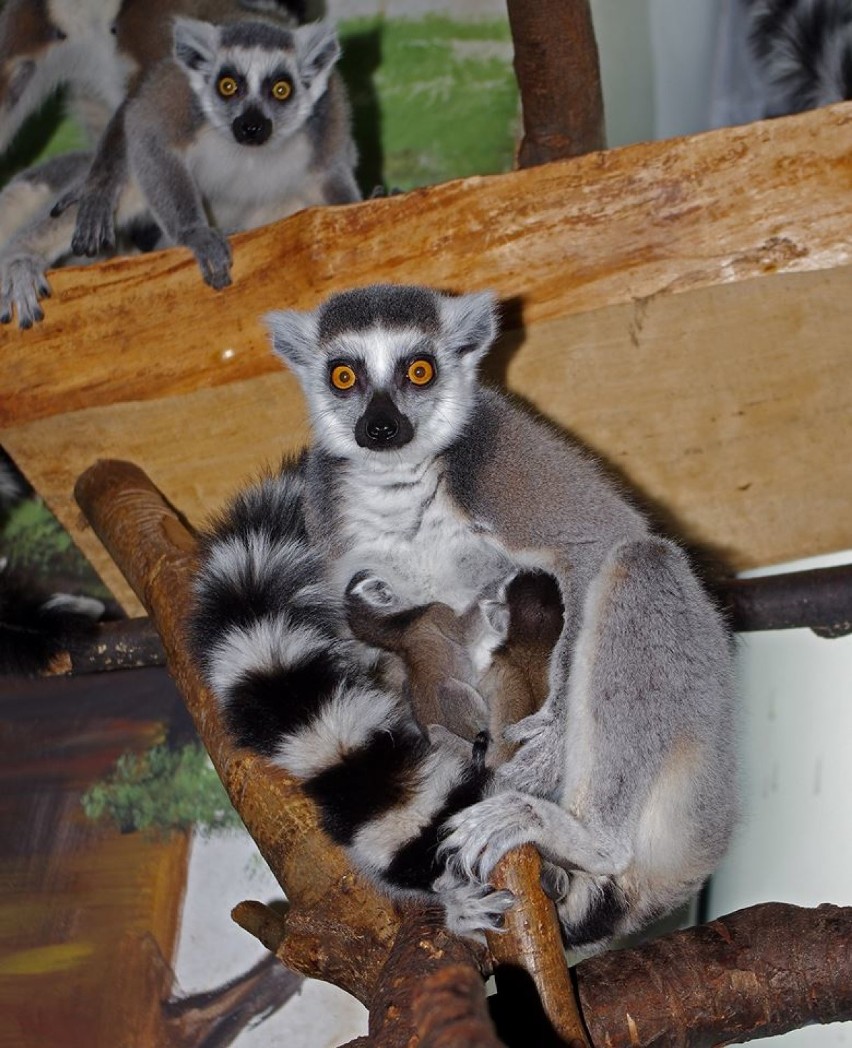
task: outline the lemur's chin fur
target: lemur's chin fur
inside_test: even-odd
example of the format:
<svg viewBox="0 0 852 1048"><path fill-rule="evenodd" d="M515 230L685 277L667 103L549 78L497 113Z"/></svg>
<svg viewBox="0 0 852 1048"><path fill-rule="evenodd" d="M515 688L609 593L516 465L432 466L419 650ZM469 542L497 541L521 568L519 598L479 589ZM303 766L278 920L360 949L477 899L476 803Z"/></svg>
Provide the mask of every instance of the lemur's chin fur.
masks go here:
<svg viewBox="0 0 852 1048"><path fill-rule="evenodd" d="M585 450L478 379L478 365L497 335L496 300L488 293L453 296L421 287L375 285L334 295L312 312L275 312L267 318L274 350L300 379L310 410L315 440L299 459L240 495L204 538L192 627L192 648L236 739L300 777L330 834L389 894L438 896L453 930L474 936L499 925L512 897L487 885L493 865L509 849L528 841L539 847L567 943L590 953L678 904L698 888L725 849L736 812L730 637L678 546L650 533L648 524ZM485 674L512 618L499 607L520 572L547 572L555 581L545 705L506 732L508 761L491 770L469 743L446 731L422 731L386 653L363 638L401 637L433 601L459 620L454 661L468 675ZM421 708L472 694L465 681L446 691L439 680ZM370 619L369 629L349 626L358 608Z"/></svg>

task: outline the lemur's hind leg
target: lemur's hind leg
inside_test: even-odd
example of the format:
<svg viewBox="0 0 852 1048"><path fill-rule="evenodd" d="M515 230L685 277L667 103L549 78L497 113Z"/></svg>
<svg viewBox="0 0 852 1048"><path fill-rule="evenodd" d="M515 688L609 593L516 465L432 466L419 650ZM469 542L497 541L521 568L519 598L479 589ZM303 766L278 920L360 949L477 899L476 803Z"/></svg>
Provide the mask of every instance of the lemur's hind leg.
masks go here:
<svg viewBox="0 0 852 1048"><path fill-rule="evenodd" d="M476 879L486 878L495 862L510 848L527 841L535 843L547 859L566 870L612 879L622 915L612 932L630 930L661 908L676 904L709 874L725 849L736 809L732 721L731 641L720 617L693 576L683 552L665 540L650 538L615 546L588 592L567 686L567 718L550 741L564 756L557 804L511 789L465 809L449 821L445 848L452 863ZM579 876L570 878L560 909L580 931L588 917L581 899L572 897L573 886L592 903L601 897L601 883ZM524 772L525 746L497 774L511 786L515 774ZM538 793L547 793L547 783L539 783Z"/></svg>

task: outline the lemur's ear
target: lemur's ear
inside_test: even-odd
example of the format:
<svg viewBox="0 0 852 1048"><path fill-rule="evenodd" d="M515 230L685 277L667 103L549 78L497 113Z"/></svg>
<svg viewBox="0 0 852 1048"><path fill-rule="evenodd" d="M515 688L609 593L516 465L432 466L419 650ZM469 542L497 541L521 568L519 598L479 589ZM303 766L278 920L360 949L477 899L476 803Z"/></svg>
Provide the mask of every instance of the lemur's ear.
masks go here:
<svg viewBox="0 0 852 1048"><path fill-rule="evenodd" d="M273 350L280 357L297 373L303 370L310 371L316 368L318 335L316 315L312 312L277 311L266 314L264 319L271 335Z"/></svg>
<svg viewBox="0 0 852 1048"><path fill-rule="evenodd" d="M334 25L326 20L299 26L294 33L298 64L301 79L312 100L317 100L325 91L333 68L342 53Z"/></svg>
<svg viewBox="0 0 852 1048"><path fill-rule="evenodd" d="M180 16L173 19L173 54L177 61L191 71L203 69L211 65L219 45L220 35L219 27L207 22Z"/></svg>
<svg viewBox="0 0 852 1048"><path fill-rule="evenodd" d="M443 340L446 347L457 352L459 356L467 357L475 364L489 348L497 333L497 298L493 292L484 291L457 296L440 295L439 304Z"/></svg>

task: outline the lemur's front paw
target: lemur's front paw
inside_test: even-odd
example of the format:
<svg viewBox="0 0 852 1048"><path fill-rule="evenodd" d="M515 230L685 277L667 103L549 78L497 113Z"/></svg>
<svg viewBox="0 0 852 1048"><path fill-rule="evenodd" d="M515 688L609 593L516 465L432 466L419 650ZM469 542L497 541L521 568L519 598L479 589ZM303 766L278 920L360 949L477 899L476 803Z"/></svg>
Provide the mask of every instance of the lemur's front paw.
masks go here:
<svg viewBox="0 0 852 1048"><path fill-rule="evenodd" d="M504 738L519 747L510 760L500 767L499 778L516 790L538 794L555 789L559 782L562 770L560 763L564 752L564 741L556 729L554 717L546 707L504 729Z"/></svg>
<svg viewBox="0 0 852 1048"><path fill-rule="evenodd" d="M115 248L114 207L110 199L93 194L84 194L81 199L72 241L72 250L76 255L93 257L103 251L109 251Z"/></svg>
<svg viewBox="0 0 852 1048"><path fill-rule="evenodd" d="M447 834L439 848L439 855L459 878L483 882L487 881L498 861L510 850L522 844L535 841L544 824L537 811L536 799L528 795L513 791L494 795L463 809L445 822L443 829Z"/></svg>
<svg viewBox="0 0 852 1048"><path fill-rule="evenodd" d="M230 272L232 259L231 249L226 237L218 231L208 226L200 226L180 234L180 242L192 250L198 262L204 281L218 291L231 284Z"/></svg>
<svg viewBox="0 0 852 1048"><path fill-rule="evenodd" d="M365 570L354 575L347 586L346 593L347 598L351 605L357 602L367 606L370 610L388 614L398 610L399 602L396 593L385 580Z"/></svg>
<svg viewBox="0 0 852 1048"><path fill-rule="evenodd" d="M434 883L433 887L444 907L446 924L451 931L483 943L485 931L503 931L504 915L516 902L515 896L509 891L496 891L489 885L462 878L448 868Z"/></svg>
<svg viewBox="0 0 852 1048"><path fill-rule="evenodd" d="M24 255L0 261L0 323L9 324L16 312L20 329L27 329L44 319L44 314L39 304L39 299L50 296L50 287L46 279L43 261L40 257Z"/></svg>

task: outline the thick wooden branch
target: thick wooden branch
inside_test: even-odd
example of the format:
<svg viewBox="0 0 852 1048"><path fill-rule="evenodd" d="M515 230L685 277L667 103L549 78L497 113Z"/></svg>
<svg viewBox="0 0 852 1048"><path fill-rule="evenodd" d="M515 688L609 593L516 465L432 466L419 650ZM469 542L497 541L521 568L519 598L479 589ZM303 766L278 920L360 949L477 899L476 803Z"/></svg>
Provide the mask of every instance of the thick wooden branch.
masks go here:
<svg viewBox="0 0 852 1048"><path fill-rule="evenodd" d="M593 1043L608 1048L647 1048L675 1044L687 1048L698 1048L766 1037L814 1023L828 1023L852 1019L852 907L823 906L811 909L769 902L737 912L700 927L679 932L639 948L605 954L576 966L576 974L582 1009Z"/></svg>
<svg viewBox="0 0 852 1048"><path fill-rule="evenodd" d="M507 4L515 51L515 70L522 98L524 133L517 164L523 168L604 149L605 141L602 90L597 47L588 0L508 0Z"/></svg>

